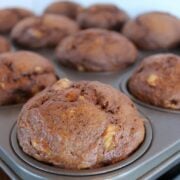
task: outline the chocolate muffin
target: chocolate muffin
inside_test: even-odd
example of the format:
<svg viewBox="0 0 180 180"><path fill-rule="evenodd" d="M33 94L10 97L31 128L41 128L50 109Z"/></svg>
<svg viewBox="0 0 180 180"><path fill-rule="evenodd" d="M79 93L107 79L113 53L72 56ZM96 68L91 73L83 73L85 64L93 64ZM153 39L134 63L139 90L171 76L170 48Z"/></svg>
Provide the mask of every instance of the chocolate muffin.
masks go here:
<svg viewBox="0 0 180 180"><path fill-rule="evenodd" d="M0 57L0 105L4 105L15 104L24 102L38 92L42 90L46 87L53 84L57 79L52 65L48 60L41 56L37 54L31 52L25 51L20 51L18 52L14 52L1 54Z"/></svg>
<svg viewBox="0 0 180 180"><path fill-rule="evenodd" d="M45 15L40 17L33 17L27 18L23 20L16 25L12 31L11 36L13 41L17 44L24 47L28 48L32 48L53 47L57 45L64 37L74 33L78 31L78 27L77 23L70 19L64 16L48 14Z"/></svg>
<svg viewBox="0 0 180 180"><path fill-rule="evenodd" d="M58 61L62 64L76 69L80 71L94 71L98 72L107 71L119 71L124 69L130 65L134 62L137 56L137 51L134 45L126 38L118 33L110 31L98 29L89 29L85 30L75 33L75 34L64 39L59 45L56 52Z"/></svg>
<svg viewBox="0 0 180 180"><path fill-rule="evenodd" d="M10 51L11 47L10 43L7 41L7 39L2 36L0 36L0 53L2 53Z"/></svg>
<svg viewBox="0 0 180 180"><path fill-rule="evenodd" d="M161 12L151 12L149 13L143 14L139 16L134 20L130 21L124 26L123 30L123 34L126 36L135 43L140 49L150 50L167 49L175 47L180 41L180 21L174 16L170 14Z"/></svg>
<svg viewBox="0 0 180 180"><path fill-rule="evenodd" d="M53 14L63 15L68 17L72 19L76 19L77 16L83 8L78 4L74 2L68 1L57 1L59 2L55 2L51 4L46 8L44 13L48 13Z"/></svg>
<svg viewBox="0 0 180 180"><path fill-rule="evenodd" d="M108 4L97 4L88 8L83 11L77 16L77 20L81 27L84 28L93 28L91 27L107 29L112 30L117 30L119 31L127 20L128 20L128 16L125 12L114 5Z"/></svg>
<svg viewBox="0 0 180 180"><path fill-rule="evenodd" d="M140 100L146 103L165 108L174 109L179 109L180 111L180 56L179 56L172 54L160 54L156 55L150 56L144 59L132 76L129 81L128 86L131 93Z"/></svg>
<svg viewBox="0 0 180 180"><path fill-rule="evenodd" d="M72 82L66 79L62 79L52 86L40 93L25 104L19 116L18 121L17 133L20 146L21 146L24 152L38 160L55 165L62 168L69 169L89 169L101 167L105 165L116 163L126 158L137 149L144 139L145 133L144 123L130 99L117 90L108 85L103 84L99 82L88 81Z"/></svg>
<svg viewBox="0 0 180 180"><path fill-rule="evenodd" d="M27 17L35 15L33 14L34 13L28 10L23 8L8 8L6 9L1 9L0 12L0 33L6 33L10 32L13 27L21 20Z"/></svg>

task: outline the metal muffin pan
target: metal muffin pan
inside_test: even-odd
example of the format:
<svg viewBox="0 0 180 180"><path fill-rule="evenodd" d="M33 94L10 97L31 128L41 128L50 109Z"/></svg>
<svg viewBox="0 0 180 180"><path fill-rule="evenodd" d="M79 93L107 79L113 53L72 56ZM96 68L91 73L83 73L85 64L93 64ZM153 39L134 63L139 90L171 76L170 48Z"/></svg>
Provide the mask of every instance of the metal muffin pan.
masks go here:
<svg viewBox="0 0 180 180"><path fill-rule="evenodd" d="M23 153L17 142L16 133L16 121L22 105L18 105L2 107L0 109L0 158L12 172L11 174L16 174L16 178L18 177L22 179L61 179L65 180L74 179L123 179L152 179L158 177L175 164L180 163L180 129L179 131L180 123L180 115L178 111L174 113L170 110L164 110L140 103L133 98L126 88L126 83L130 75L145 55L146 56L153 53L141 53L137 62L126 70L120 73L119 72L111 73L92 73L78 72L74 70L62 67L58 64L50 51L40 51L41 54L52 60L56 68L56 72L60 78L68 78L72 80L97 80L111 85L118 89L122 88L122 89L135 103L139 111L148 119L145 123L146 127L146 137L144 143L127 159L116 164L107 166L103 168L91 170L84 170L80 172L64 170L39 162Z"/></svg>

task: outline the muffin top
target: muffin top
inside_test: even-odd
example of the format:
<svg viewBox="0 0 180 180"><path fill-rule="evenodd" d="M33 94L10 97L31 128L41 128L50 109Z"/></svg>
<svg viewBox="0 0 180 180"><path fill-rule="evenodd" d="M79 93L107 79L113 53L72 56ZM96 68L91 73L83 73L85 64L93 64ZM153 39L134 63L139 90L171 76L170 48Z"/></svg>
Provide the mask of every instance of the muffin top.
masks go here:
<svg viewBox="0 0 180 180"><path fill-rule="evenodd" d="M134 62L137 56L137 51L134 45L126 38L118 33L110 31L99 29L88 29L75 33L75 34L64 39L59 45L56 52L58 61L62 64L76 69L80 71L116 71L121 70L125 68Z"/></svg>
<svg viewBox="0 0 180 180"><path fill-rule="evenodd" d="M77 23L72 20L64 16L48 14L47 14L40 17L33 17L27 18L18 23L13 29L11 35L12 38L15 43L24 47L31 48L32 48L53 47L57 45L64 37L74 33L79 29Z"/></svg>
<svg viewBox="0 0 180 180"><path fill-rule="evenodd" d="M6 9L1 9L0 12L0 33L6 33L10 32L13 27L21 20L27 17L35 15L33 14L34 13L28 10L23 8L8 8Z"/></svg>
<svg viewBox="0 0 180 180"><path fill-rule="evenodd" d="M5 37L1 36L0 37L0 53L2 53L7 52L11 50L11 45L10 44Z"/></svg>
<svg viewBox="0 0 180 180"><path fill-rule="evenodd" d="M91 27L100 28L113 30L117 30L119 31L127 20L128 20L128 16L125 12L114 5L110 4L96 4L92 6L91 6L83 11L81 11L77 17L77 20L81 27L84 28L93 28Z"/></svg>
<svg viewBox="0 0 180 180"><path fill-rule="evenodd" d="M74 2L68 1L60 1L58 2L54 2L47 7L44 12L44 13L48 13L62 15L66 16L72 19L76 19L77 16L80 11L82 11L82 7L78 4Z"/></svg>
<svg viewBox="0 0 180 180"><path fill-rule="evenodd" d="M48 60L41 56L37 54L31 52L25 51L18 51L20 52L15 52L5 53L0 55L0 105L4 105L11 104L21 103L25 101L41 90L48 86L53 84L56 80L57 78L55 74L54 69L52 65Z"/></svg>
<svg viewBox="0 0 180 180"><path fill-rule="evenodd" d="M144 59L132 76L129 81L128 85L129 89L134 96L146 103L165 108L174 109L180 109L180 56L179 56L172 54L160 54L156 55L150 56Z"/></svg>
<svg viewBox="0 0 180 180"><path fill-rule="evenodd" d="M117 90L108 85L103 84L99 82L88 81L72 82L66 79L62 79L52 86L40 93L25 104L18 118L18 128L17 130L19 143L24 152L40 161L42 161L67 169L84 169L101 167L105 165L112 164L128 157L141 144L144 139L145 131L143 120L138 113L130 99Z"/></svg>
<svg viewBox="0 0 180 180"><path fill-rule="evenodd" d="M149 50L164 49L171 48L177 45L180 40L180 21L174 16L170 14L161 12L152 12L144 14L143 14L139 16L135 19L130 21L124 26L123 30L123 34L125 35L135 43L139 48Z"/></svg>

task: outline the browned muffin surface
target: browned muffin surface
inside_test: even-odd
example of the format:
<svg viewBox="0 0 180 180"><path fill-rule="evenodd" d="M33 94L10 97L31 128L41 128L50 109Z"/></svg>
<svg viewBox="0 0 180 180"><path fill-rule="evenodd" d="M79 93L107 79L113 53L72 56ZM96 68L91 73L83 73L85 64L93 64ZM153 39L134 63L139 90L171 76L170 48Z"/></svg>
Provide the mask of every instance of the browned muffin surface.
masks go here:
<svg viewBox="0 0 180 180"><path fill-rule="evenodd" d="M27 17L35 15L32 12L26 9L22 8L8 8L6 9L1 9L0 12L0 33L6 33L10 32L13 27L21 20Z"/></svg>
<svg viewBox="0 0 180 180"><path fill-rule="evenodd" d="M0 105L15 104L24 102L38 92L42 90L46 87L53 84L57 79L52 65L48 60L41 56L37 54L31 52L25 51L21 51L17 52L5 53L1 55L0 56Z"/></svg>
<svg viewBox="0 0 180 180"><path fill-rule="evenodd" d="M15 43L24 47L31 48L32 48L53 47L57 45L64 37L74 33L79 30L78 29L78 25L72 20L64 16L48 14L45 15L40 17L33 17L27 18L18 23L14 28L11 34L12 39Z"/></svg>
<svg viewBox="0 0 180 180"><path fill-rule="evenodd" d="M74 2L66 1L58 1L60 2L55 2L51 4L46 8L44 13L48 13L62 15L66 16L72 19L76 19L77 16L83 8L78 4Z"/></svg>
<svg viewBox="0 0 180 180"><path fill-rule="evenodd" d="M160 54L151 56L145 58L137 69L132 76L129 81L128 85L129 89L133 95L142 101L153 105L165 108L174 109L180 109L180 56L175 55L171 54Z"/></svg>
<svg viewBox="0 0 180 180"><path fill-rule="evenodd" d="M128 16L125 12L114 5L108 4L97 4L88 8L83 11L77 16L77 20L81 27L84 28L93 28L91 27L100 28L114 30L115 30L119 31L127 20L128 20Z"/></svg>
<svg viewBox="0 0 180 180"><path fill-rule="evenodd" d="M5 37L1 36L0 37L0 53L2 53L10 51L11 47L10 43L9 43Z"/></svg>
<svg viewBox="0 0 180 180"><path fill-rule="evenodd" d="M123 70L134 62L137 56L137 51L134 45L126 38L118 33L110 31L98 29L87 29L89 30L84 30L77 33L64 39L59 45L56 52L58 61L62 64L66 66L74 68L80 71L114 71Z"/></svg>
<svg viewBox="0 0 180 180"><path fill-rule="evenodd" d="M138 47L142 49L149 50L166 49L174 47L180 42L180 21L174 16L167 13L159 12L152 12L144 14L143 14L139 16L134 20L129 21L124 27L123 30L123 34L125 35L135 43Z"/></svg>
<svg viewBox="0 0 180 180"><path fill-rule="evenodd" d="M39 94L25 104L19 116L18 123L18 140L24 152L38 160L58 166L62 168L71 169L82 169L102 167L102 166L115 163L126 158L137 149L144 139L145 131L143 120L140 116L130 99L117 90L108 85L103 84L99 82L87 82L89 81L72 82L66 79L62 79L52 86Z"/></svg>

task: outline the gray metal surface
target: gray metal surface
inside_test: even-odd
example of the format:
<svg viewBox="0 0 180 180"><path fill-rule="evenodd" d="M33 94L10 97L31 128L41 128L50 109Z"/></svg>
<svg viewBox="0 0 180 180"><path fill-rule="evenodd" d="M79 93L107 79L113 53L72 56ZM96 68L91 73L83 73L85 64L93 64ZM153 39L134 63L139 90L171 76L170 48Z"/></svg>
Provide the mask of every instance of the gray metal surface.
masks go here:
<svg viewBox="0 0 180 180"><path fill-rule="evenodd" d="M96 179L96 180L103 179L136 179L144 176L148 174L152 174L157 177L159 173L159 176L166 168L157 168L162 166L169 158L174 159L167 165L170 165L179 160L179 156L176 155L180 150L180 113L159 108L155 108L139 102L132 97L128 92L125 85L129 75L134 69L141 60L142 56L150 54L150 53L141 54L139 59L135 65L129 68L125 71L121 73L118 72L114 73L87 73L79 72L59 66L54 60L53 62L54 57L51 56L51 52L40 52L44 55L50 58L56 67L57 73L61 78L66 77L73 80L97 80L111 85L118 89L121 87L125 93L131 97L136 104L138 109L148 118L152 125L153 135L153 139L151 144L148 150L140 157L134 161L127 165L121 168L115 169L109 172L104 172L101 174L81 176L65 175L59 175L47 172L28 163L21 157L16 153L11 145L11 138L10 136L12 128L16 121L19 111L20 113L21 106L9 106L0 108L0 157L20 178L25 179L65 179ZM12 137L12 139L16 139L16 137ZM15 136L14 134L11 135Z"/></svg>

